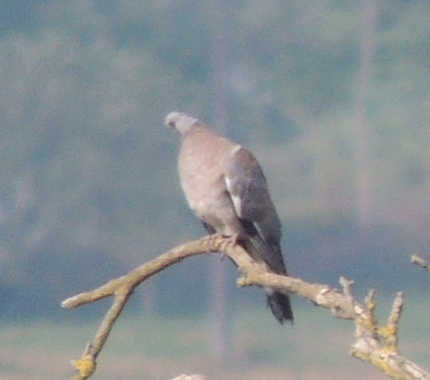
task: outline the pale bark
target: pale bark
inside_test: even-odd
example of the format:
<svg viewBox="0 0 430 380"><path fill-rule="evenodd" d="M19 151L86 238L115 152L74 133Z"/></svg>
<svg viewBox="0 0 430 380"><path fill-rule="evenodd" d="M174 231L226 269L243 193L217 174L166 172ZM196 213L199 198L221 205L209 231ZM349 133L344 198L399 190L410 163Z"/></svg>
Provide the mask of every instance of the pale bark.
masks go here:
<svg viewBox="0 0 430 380"><path fill-rule="evenodd" d="M82 380L89 378L95 371L97 358L103 347L115 322L135 288L147 279L168 267L192 256L209 252L221 252L231 258L237 265L242 274L238 281L238 286L249 286L254 285L276 289L287 294L294 293L311 301L316 305L331 310L336 317L353 320L355 324L355 337L351 347L351 354L355 357L370 363L395 379L413 380L420 379L430 379L430 375L414 363L398 354L398 328L403 306L403 293L399 293L394 302L391 314L385 326L379 326L375 316L375 292L371 291L364 303L357 302L351 291L352 282L341 277L342 291L323 284L309 283L300 279L269 273L260 263L256 263L241 247L230 240L217 235L212 235L197 241L190 242L178 247L139 267L124 276L112 280L97 289L74 296L64 301L61 305L66 308L76 307L114 295L114 301L101 324L92 342L88 344L81 358L72 362L79 373L73 379Z"/></svg>

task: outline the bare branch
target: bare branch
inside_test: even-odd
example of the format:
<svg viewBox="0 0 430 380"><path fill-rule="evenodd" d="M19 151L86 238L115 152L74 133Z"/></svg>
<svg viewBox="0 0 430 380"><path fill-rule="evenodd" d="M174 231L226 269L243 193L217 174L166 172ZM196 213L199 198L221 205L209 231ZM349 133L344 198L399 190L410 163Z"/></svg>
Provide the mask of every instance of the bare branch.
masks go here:
<svg viewBox="0 0 430 380"><path fill-rule="evenodd" d="M78 373L73 380L85 380L95 372L97 358L103 347L115 322L135 288L149 277L188 257L208 252L221 252L229 256L237 265L243 276L238 281L238 286L255 286L273 288L286 294L294 293L309 300L318 306L330 309L336 317L354 320L356 325L355 340L350 353L355 357L371 363L395 379L430 379L430 375L413 363L398 354L398 327L404 301L403 292L397 295L390 317L386 326L379 328L374 314L375 306L375 291L370 291L364 305L359 303L352 294L353 282L341 277L342 292L325 284L308 283L300 279L275 274L268 271L267 267L256 262L238 245L231 240L216 234L177 247L121 277L117 278L94 290L76 295L62 302L62 306L66 308L77 307L110 296L114 296L114 301L101 324L93 340L87 347L81 359L72 361Z"/></svg>
<svg viewBox="0 0 430 380"><path fill-rule="evenodd" d="M115 322L122 311L127 301L137 286L151 276L172 265L183 260L187 257L208 252L215 252L219 249L211 249L212 247L208 242L214 240L210 237L182 245L137 268L123 276L113 280L98 288L69 298L62 302L62 307L67 308L73 308L111 296L115 296L114 302L100 325L92 343L87 346L92 348L90 352L87 348L80 359L71 361L78 373L72 380L84 380L90 377L95 371L97 358L103 347L112 329Z"/></svg>
<svg viewBox="0 0 430 380"><path fill-rule="evenodd" d="M430 272L430 265L425 259L421 258L418 254L414 254L411 259L411 263L415 264L425 269Z"/></svg>
<svg viewBox="0 0 430 380"><path fill-rule="evenodd" d="M188 375L182 374L171 380L207 380L207 378L206 377L199 374Z"/></svg>

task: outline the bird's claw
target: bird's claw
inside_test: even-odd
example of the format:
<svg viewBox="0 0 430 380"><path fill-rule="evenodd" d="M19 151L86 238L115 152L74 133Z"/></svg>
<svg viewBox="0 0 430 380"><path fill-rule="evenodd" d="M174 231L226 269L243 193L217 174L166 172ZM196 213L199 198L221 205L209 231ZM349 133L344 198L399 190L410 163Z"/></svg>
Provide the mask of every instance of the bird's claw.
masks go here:
<svg viewBox="0 0 430 380"><path fill-rule="evenodd" d="M223 259L227 250L235 247L238 243L239 239L237 234L230 235L226 235L218 233L214 233L206 237L206 243L211 251L219 251L222 255L222 259Z"/></svg>
<svg viewBox="0 0 430 380"><path fill-rule="evenodd" d="M225 253L228 249L233 248L235 248L238 243L238 234L234 234L230 235L221 235L223 239L223 240L220 245L220 250L222 255L221 260L223 260L226 255Z"/></svg>

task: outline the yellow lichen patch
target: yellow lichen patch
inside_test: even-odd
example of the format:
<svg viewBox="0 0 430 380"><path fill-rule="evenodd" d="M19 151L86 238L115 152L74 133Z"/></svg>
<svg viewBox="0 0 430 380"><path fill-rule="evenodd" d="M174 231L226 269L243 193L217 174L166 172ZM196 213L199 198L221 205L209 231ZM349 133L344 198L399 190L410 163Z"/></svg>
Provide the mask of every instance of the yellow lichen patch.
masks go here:
<svg viewBox="0 0 430 380"><path fill-rule="evenodd" d="M397 326L396 326L393 324L389 324L385 326L378 329L378 333L381 337L386 338L392 337L393 335L397 334Z"/></svg>
<svg viewBox="0 0 430 380"><path fill-rule="evenodd" d="M88 355L84 355L81 359L77 360L72 360L71 363L79 373L80 376L85 379L89 377L93 374L96 369L96 362L92 354L86 354Z"/></svg>
<svg viewBox="0 0 430 380"><path fill-rule="evenodd" d="M397 354L398 352L397 344L396 344L393 342L388 342L383 346L382 351L382 353L385 354Z"/></svg>
<svg viewBox="0 0 430 380"><path fill-rule="evenodd" d="M394 379L403 379L403 377L401 373L394 368L390 364L387 360L384 360L382 356L376 355L372 355L372 359L371 361L375 366L380 368L381 369L389 376Z"/></svg>
<svg viewBox="0 0 430 380"><path fill-rule="evenodd" d="M398 353L398 341L397 336L398 330L397 325L390 323L384 327L383 327L378 330L378 334L382 337L385 338L385 343L382 349L383 354Z"/></svg>

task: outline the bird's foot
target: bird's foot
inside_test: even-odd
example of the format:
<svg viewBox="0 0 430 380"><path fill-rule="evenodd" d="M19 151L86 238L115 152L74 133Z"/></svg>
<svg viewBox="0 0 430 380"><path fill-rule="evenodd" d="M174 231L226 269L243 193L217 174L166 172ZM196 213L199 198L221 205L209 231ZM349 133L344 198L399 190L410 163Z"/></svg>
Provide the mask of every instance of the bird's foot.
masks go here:
<svg viewBox="0 0 430 380"><path fill-rule="evenodd" d="M221 260L223 260L226 255L225 252L226 251L230 248L235 248L238 243L239 239L239 235L237 234L234 234L230 235L221 235L223 238L223 240L220 246L220 250L222 255Z"/></svg>
<svg viewBox="0 0 430 380"><path fill-rule="evenodd" d="M215 233L210 235L205 238L207 246L208 245L211 251L219 251L222 256L221 260L223 260L226 255L225 253L228 249L233 248L238 244L239 240L238 234L227 235L218 233Z"/></svg>
<svg viewBox="0 0 430 380"><path fill-rule="evenodd" d="M220 251L219 250L219 248L224 238L220 233L214 233L209 235L204 238L205 245L207 246L209 251L214 252Z"/></svg>

